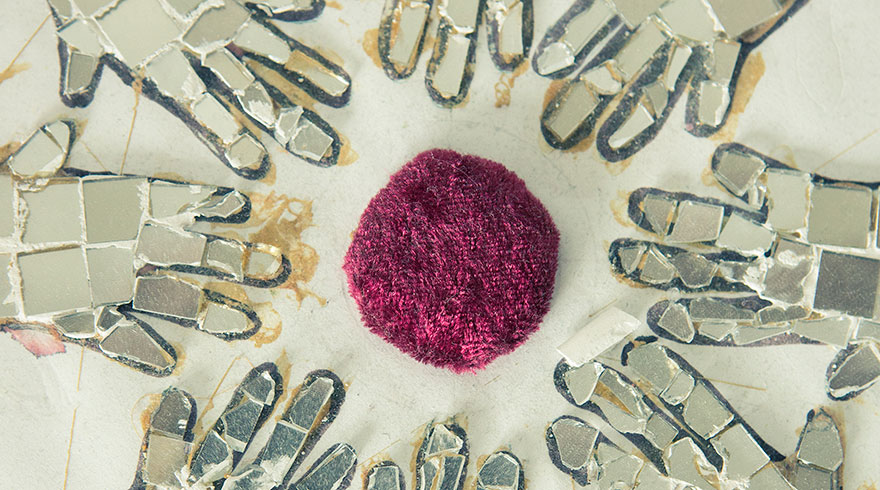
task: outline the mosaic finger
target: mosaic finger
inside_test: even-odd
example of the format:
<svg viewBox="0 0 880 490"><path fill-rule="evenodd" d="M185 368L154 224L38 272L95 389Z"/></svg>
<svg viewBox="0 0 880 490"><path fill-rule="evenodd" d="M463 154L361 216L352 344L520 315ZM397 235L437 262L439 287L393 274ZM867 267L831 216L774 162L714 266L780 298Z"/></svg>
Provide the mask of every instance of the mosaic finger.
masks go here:
<svg viewBox="0 0 880 490"><path fill-rule="evenodd" d="M198 444L192 458L186 480L188 484L218 485L232 472L256 433L268 418L281 394L283 381L274 364L266 363L253 369L245 378L233 394L232 398L217 421Z"/></svg>
<svg viewBox="0 0 880 490"><path fill-rule="evenodd" d="M427 66L426 77L426 85L433 100L443 106L450 107L461 103L466 96L473 74L478 30L486 0L440 0L437 9L439 21L433 52Z"/></svg>
<svg viewBox="0 0 880 490"><path fill-rule="evenodd" d="M386 0L380 21L378 37L378 51L385 72L391 79L401 79L409 77L413 72L422 50L433 4L433 0Z"/></svg>
<svg viewBox="0 0 880 490"><path fill-rule="evenodd" d="M163 392L158 406L153 412L142 444L137 471L131 489L161 488L176 489L186 488L186 467L193 444L193 428L196 421L196 403L190 394L176 388L168 388Z"/></svg>
<svg viewBox="0 0 880 490"><path fill-rule="evenodd" d="M486 0L486 13L489 49L494 63L500 69L510 71L514 69L524 62L528 55L533 35L533 2L529 0Z"/></svg>

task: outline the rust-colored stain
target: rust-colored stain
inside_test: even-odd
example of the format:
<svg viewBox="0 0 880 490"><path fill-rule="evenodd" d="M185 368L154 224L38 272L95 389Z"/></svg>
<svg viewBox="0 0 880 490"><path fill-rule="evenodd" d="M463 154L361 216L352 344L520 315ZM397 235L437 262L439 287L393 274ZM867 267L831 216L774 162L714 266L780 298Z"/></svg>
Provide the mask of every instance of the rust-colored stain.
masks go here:
<svg viewBox="0 0 880 490"><path fill-rule="evenodd" d="M750 55L746 60L741 71L737 84L734 96L726 123L719 131L709 137L712 140L718 142L725 142L732 141L735 136L739 117L745 110L748 103L753 94L758 82L764 75L766 67L762 54L759 51Z"/></svg>
<svg viewBox="0 0 880 490"><path fill-rule="evenodd" d="M261 327L250 339L258 348L271 343L278 339L282 331L282 320L280 314L272 307L271 302L263 302L252 305L262 323Z"/></svg>
<svg viewBox="0 0 880 490"><path fill-rule="evenodd" d="M152 414L157 410L161 401L161 394L157 393L145 395L138 400L132 408L132 420L134 424L135 416L134 411L146 398L146 406L137 417L138 421L136 427L140 429L138 435L142 438L146 433L150 426Z"/></svg>
<svg viewBox="0 0 880 490"><path fill-rule="evenodd" d="M634 159L635 155L616 162L612 162L604 160L602 160L606 169L610 175L615 176L619 175L628 168Z"/></svg>
<svg viewBox="0 0 880 490"><path fill-rule="evenodd" d="M275 362L279 374L287 385L291 382L290 374L292 370L292 365L290 358L285 349L282 350ZM287 407L294 394L299 389L286 389L277 402L276 407ZM286 409L276 410L275 419L276 423L280 421L284 415Z"/></svg>
<svg viewBox="0 0 880 490"><path fill-rule="evenodd" d="M204 284L204 288L216 292L243 303L249 304L254 310L261 322L261 327L249 338L258 348L271 343L278 339L282 331L282 320L280 314L272 306L271 302L252 303L243 286L228 282L217 281Z"/></svg>
<svg viewBox="0 0 880 490"><path fill-rule="evenodd" d="M366 30L363 37L361 40L361 45L364 51L375 66L383 70L383 65L378 50L378 28L374 28Z"/></svg>
<svg viewBox="0 0 880 490"><path fill-rule="evenodd" d="M298 303L309 297L315 298L323 307L327 300L313 293L305 284L311 280L315 273L319 259L316 250L302 241L301 236L304 231L313 226L312 202L279 194L272 191L267 195L256 193L251 194L252 210L250 220L244 225L258 229L247 237L249 241L268 244L279 248L291 263L291 272L287 281L277 288L293 291Z"/></svg>
<svg viewBox="0 0 880 490"><path fill-rule="evenodd" d="M630 228L637 229L637 227L629 218L628 210L630 193L618 189L617 193L617 197L610 202L610 206L613 216L618 223L622 226Z"/></svg>
<svg viewBox="0 0 880 490"><path fill-rule="evenodd" d="M342 5L337 1L333 0L329 0L324 3L326 7L338 10L342 10Z"/></svg>
<svg viewBox="0 0 880 490"><path fill-rule="evenodd" d="M12 142L5 145L0 146L0 162L3 162L16 152L18 151L22 144L21 142Z"/></svg>
<svg viewBox="0 0 880 490"><path fill-rule="evenodd" d="M314 71L327 72L323 65L302 51L293 50L284 66L284 68L290 71L303 74ZM344 64L343 58L334 52L324 48L315 47L314 50L330 61L340 66Z"/></svg>
<svg viewBox="0 0 880 490"><path fill-rule="evenodd" d="M796 162L793 149L787 145L780 145L774 149L775 158L783 163L792 167L792 168L799 169L797 162Z"/></svg>
<svg viewBox="0 0 880 490"><path fill-rule="evenodd" d="M170 341L166 339L166 340L173 348L177 356L174 369L174 373L180 373L184 364L186 360L186 353L182 344L175 343Z"/></svg>
<svg viewBox="0 0 880 490"><path fill-rule="evenodd" d="M19 58L24 51L30 44L52 15L48 13L16 53L13 57L9 64L0 74L0 84L31 67L29 63L24 62L20 63L16 63Z"/></svg>
<svg viewBox="0 0 880 490"><path fill-rule="evenodd" d="M188 184L199 185L204 185L204 183L199 181L190 180L179 174L174 172L158 172L152 175L157 179L170 181L177 182L184 182Z"/></svg>
<svg viewBox="0 0 880 490"><path fill-rule="evenodd" d="M264 185L271 187L275 185L277 178L277 165L272 163L264 176L260 180Z"/></svg>
<svg viewBox="0 0 880 490"><path fill-rule="evenodd" d="M553 79L550 83L545 93L542 105L543 110L545 110L549 104L557 94L562 88L566 81L562 79Z"/></svg>
<svg viewBox="0 0 880 490"><path fill-rule="evenodd" d="M212 281L204 284L204 289L216 292L238 301L241 302L248 302L249 299L243 286L233 283L222 281Z"/></svg>
<svg viewBox="0 0 880 490"><path fill-rule="evenodd" d="M866 481L859 485L858 490L877 490L877 486L875 481L871 480L870 482Z"/></svg>
<svg viewBox="0 0 880 490"><path fill-rule="evenodd" d="M469 103L471 99L471 94L469 90L465 95L465 96L462 100L462 101L448 108L451 108L449 109L457 108L461 108L466 107Z"/></svg>
<svg viewBox="0 0 880 490"><path fill-rule="evenodd" d="M595 389L594 394L601 397L605 399L619 408L627 414L631 414L631 412L627 406L606 386L602 383L598 383Z"/></svg>
<svg viewBox="0 0 880 490"><path fill-rule="evenodd" d="M508 74L502 73L499 81L495 83L494 87L495 97L495 107L498 108L509 106L511 101L511 90L514 80L507 80Z"/></svg>
<svg viewBox="0 0 880 490"><path fill-rule="evenodd" d="M353 150L350 140L342 133L337 133L342 143L339 155L337 162L337 166L345 166L350 165L357 161L359 157L358 153Z"/></svg>
<svg viewBox="0 0 880 490"><path fill-rule="evenodd" d="M14 63L10 65L0 73L0 85L7 80L12 78L19 73L25 71L31 67L30 63L24 62L19 63Z"/></svg>
<svg viewBox="0 0 880 490"><path fill-rule="evenodd" d="M700 177L702 184L708 187L714 187L721 190L726 193L728 192L718 181L715 177L711 167L711 156L710 158L710 164L702 170Z"/></svg>
<svg viewBox="0 0 880 490"><path fill-rule="evenodd" d="M498 108L509 106L511 101L511 91L515 84L516 79L524 73L528 68L528 63L524 61L512 72L502 72L500 76L499 81L495 83L494 87L495 93L495 107Z"/></svg>

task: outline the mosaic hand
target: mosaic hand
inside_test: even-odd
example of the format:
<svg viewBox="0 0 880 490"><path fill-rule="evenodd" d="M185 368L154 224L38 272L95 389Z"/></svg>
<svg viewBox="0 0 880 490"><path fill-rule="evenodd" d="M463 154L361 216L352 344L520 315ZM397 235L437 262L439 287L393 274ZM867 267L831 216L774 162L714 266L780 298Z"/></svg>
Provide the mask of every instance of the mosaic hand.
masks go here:
<svg viewBox="0 0 880 490"><path fill-rule="evenodd" d="M86 106L91 102L106 64L127 84L141 83L143 92L186 123L223 163L243 178L256 179L266 174L270 165L266 149L259 139L262 132L272 136L287 151L317 166L336 165L342 145L341 136L323 119L307 107L313 99L336 108L348 103L352 81L344 70L313 49L286 35L268 20L302 21L314 18L323 10L324 0L261 0L257 2L181 0L169 0L167 9L157 0L48 0L58 29L61 70L61 98L69 106Z"/></svg>

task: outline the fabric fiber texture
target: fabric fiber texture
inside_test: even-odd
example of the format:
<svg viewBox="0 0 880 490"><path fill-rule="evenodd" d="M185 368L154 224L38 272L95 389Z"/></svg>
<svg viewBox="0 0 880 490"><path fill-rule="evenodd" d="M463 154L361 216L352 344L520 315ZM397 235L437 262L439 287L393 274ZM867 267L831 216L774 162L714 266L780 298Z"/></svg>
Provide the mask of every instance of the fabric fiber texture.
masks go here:
<svg viewBox="0 0 880 490"><path fill-rule="evenodd" d="M473 372L523 343L537 328L549 308L557 266L559 234L547 210L516 175L497 162L437 148L420 154L392 176L387 186L374 196L363 214L344 262L350 293L358 304L364 324L373 332L420 362L460 372Z"/></svg>

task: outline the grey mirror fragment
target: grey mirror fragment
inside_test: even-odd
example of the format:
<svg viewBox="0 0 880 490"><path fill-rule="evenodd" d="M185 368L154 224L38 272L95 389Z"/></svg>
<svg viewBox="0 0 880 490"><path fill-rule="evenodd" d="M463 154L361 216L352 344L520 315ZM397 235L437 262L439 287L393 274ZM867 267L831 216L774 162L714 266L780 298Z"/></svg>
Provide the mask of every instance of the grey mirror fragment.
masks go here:
<svg viewBox="0 0 880 490"><path fill-rule="evenodd" d="M572 417L560 417L549 426L546 433L546 440L551 459L560 470L572 476L578 484L585 485L588 481L588 463L599 434L598 430L579 419Z"/></svg>
<svg viewBox="0 0 880 490"><path fill-rule="evenodd" d="M524 480L522 464L514 454L506 451L498 451L488 456L481 466L477 470L476 490L522 490L524 487Z"/></svg>
<svg viewBox="0 0 880 490"><path fill-rule="evenodd" d="M405 490L406 487L403 473L398 465L391 461L383 461L374 465L367 471L364 486L364 490Z"/></svg>
<svg viewBox="0 0 880 490"><path fill-rule="evenodd" d="M876 342L871 340L864 342L857 342L850 345L845 349L840 351L828 369L827 374L827 387L829 395L833 398L843 400L852 398L873 385L880 377L880 351Z"/></svg>

